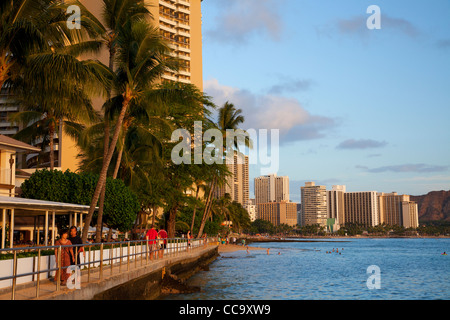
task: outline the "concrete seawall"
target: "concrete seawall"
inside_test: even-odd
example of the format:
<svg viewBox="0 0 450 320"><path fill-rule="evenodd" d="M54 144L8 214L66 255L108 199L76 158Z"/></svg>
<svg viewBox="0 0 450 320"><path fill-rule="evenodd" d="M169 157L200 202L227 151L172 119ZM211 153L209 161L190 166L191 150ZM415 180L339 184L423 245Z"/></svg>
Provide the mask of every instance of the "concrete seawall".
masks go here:
<svg viewBox="0 0 450 320"><path fill-rule="evenodd" d="M162 284L164 276L170 275L174 278L183 281L188 279L199 271L204 269L218 257L218 247L216 246L207 250L198 251L180 259L169 259L158 264L154 271L150 271L141 276L135 274L131 280L124 279L123 283L110 288L94 295L93 300L151 300L158 299L161 295Z"/></svg>

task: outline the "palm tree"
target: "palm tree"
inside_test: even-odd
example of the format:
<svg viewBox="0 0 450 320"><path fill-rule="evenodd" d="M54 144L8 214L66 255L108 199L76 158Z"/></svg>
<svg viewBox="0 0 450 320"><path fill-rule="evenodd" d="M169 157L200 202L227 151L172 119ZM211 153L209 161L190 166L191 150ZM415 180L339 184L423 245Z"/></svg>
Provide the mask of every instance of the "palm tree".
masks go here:
<svg viewBox="0 0 450 320"><path fill-rule="evenodd" d="M23 69L27 64L29 56L70 47L73 52L99 49L95 43L86 41L86 36L93 37L102 32L102 26L94 16L88 12L80 2L76 0L62 2L55 0L12 0L0 2L0 37L0 88L10 81L16 81L23 74ZM69 5L77 5L81 11L81 29L69 29L67 25L68 15L66 10Z"/></svg>
<svg viewBox="0 0 450 320"><path fill-rule="evenodd" d="M169 48L161 39L158 29L151 26L145 21L141 20L134 22L127 20L123 26L119 26L120 33L117 36L117 46L116 57L117 69L115 73L114 88L114 93L121 101L121 108L114 126L114 131L108 149L106 156L104 159L97 186L94 193L86 220L86 225L89 225L99 197L106 180L107 171L115 150L125 117L130 106L134 104L138 105L145 96L144 94L149 87L169 68L174 68L175 64L171 60L166 58ZM84 228L82 238L84 242L87 238L87 228Z"/></svg>
<svg viewBox="0 0 450 320"><path fill-rule="evenodd" d="M150 19L151 15L145 5L144 1L140 0L131 1L129 0L103 0L103 9L102 14L106 30L102 37L101 43L107 47L109 54L109 68L113 73L115 69L115 62L117 50L117 40L123 26L128 22L134 22L143 19ZM112 94L111 90L108 94L108 98L103 107L104 113L104 131L103 154L102 160L104 166L109 167L106 161L110 146L110 126L111 116L108 107L113 103L111 99ZM100 193L98 217L97 222L96 241L100 243L101 239L102 220L105 194L105 186L103 186Z"/></svg>
<svg viewBox="0 0 450 320"><path fill-rule="evenodd" d="M244 123L245 119L242 114L242 110L237 108L231 103L227 101L219 110L217 126L222 132L224 137L224 143L223 145L228 147L226 142L227 130L238 130L240 126ZM233 147L237 150L239 150L239 140L243 139L246 146L252 148L252 143L246 132L244 130L235 132L235 136L233 140ZM232 152L232 150L225 150L228 152Z"/></svg>
<svg viewBox="0 0 450 320"><path fill-rule="evenodd" d="M88 98L75 104L75 99L71 99L69 103L65 103L63 97L59 108L49 107L45 104L45 99L43 98L42 103L38 105L29 105L25 103L20 103L22 111L14 114L10 117L10 122L21 123L24 125L24 129L21 130L13 137L19 140L33 142L40 138L42 139L42 150L44 151L48 141L50 151L49 154L49 162L50 170L54 170L54 159L55 155L54 150L54 137L61 124L65 129L67 125L72 125L75 123L88 123L94 121L99 116L93 108ZM17 96L15 101L22 101ZM43 106L48 107L46 110Z"/></svg>
<svg viewBox="0 0 450 320"><path fill-rule="evenodd" d="M226 159L228 153L234 154L239 148L239 141L244 141L245 146L252 148L252 142L247 133L242 130L238 130L240 126L245 120L241 109L237 109L232 103L226 102L219 110L217 124L212 123L212 125L219 129L222 133L223 139L223 145L224 155ZM209 192L206 202L202 218L202 222L197 237L201 237L206 220L210 216L211 204L215 188L226 183L225 178L228 175L227 170L211 175L212 179L210 183ZM227 145L227 130L234 130L233 146L231 147Z"/></svg>

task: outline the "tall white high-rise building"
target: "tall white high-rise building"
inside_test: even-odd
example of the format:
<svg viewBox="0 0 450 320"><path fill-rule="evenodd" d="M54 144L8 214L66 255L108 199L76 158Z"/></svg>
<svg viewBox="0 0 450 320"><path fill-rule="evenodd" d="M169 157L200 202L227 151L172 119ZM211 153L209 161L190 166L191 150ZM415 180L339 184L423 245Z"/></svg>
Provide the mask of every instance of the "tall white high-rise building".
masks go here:
<svg viewBox="0 0 450 320"><path fill-rule="evenodd" d="M346 191L346 187L343 185L333 185L331 191L327 191L327 206L328 218L335 219L335 222L340 225L345 224L345 214L344 195Z"/></svg>
<svg viewBox="0 0 450 320"><path fill-rule="evenodd" d="M306 182L305 186L301 187L301 226L311 225L315 225L317 224L325 227L327 224L327 194L325 186L316 186L314 182Z"/></svg>

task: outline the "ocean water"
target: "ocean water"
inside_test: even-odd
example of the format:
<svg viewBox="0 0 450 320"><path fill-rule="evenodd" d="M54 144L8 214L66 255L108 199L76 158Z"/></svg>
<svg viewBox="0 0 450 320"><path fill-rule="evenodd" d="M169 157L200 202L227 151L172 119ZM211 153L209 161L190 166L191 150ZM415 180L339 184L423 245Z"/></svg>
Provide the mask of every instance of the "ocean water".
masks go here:
<svg viewBox="0 0 450 320"><path fill-rule="evenodd" d="M201 271L189 280L188 284L202 287L201 292L187 295L172 295L165 300L350 300L450 300L450 256L441 255L444 251L450 254L450 239L413 239L343 239L325 241L318 239L313 242L266 243L251 244L263 248L270 248L270 255L265 250L224 253L210 265L210 271ZM370 266L378 266L377 282L367 280L376 276L367 270ZM325 253L337 248L341 254L335 252ZM377 285L375 289L369 289L372 283Z"/></svg>

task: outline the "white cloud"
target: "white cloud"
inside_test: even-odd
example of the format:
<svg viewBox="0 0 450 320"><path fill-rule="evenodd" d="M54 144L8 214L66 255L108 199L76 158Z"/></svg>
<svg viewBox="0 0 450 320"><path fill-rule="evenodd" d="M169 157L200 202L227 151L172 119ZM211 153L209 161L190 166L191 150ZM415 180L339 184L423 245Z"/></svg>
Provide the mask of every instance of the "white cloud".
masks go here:
<svg viewBox="0 0 450 320"><path fill-rule="evenodd" d="M261 34L269 36L273 40L279 40L282 32L282 19L278 12L282 1L278 0L220 0L215 3L219 8L219 13L216 20L216 24L214 28L209 30L205 30L204 34L212 40L216 40L222 42L231 42L237 44L241 44L247 41L249 37L255 34Z"/></svg>
<svg viewBox="0 0 450 320"><path fill-rule="evenodd" d="M356 139L350 139L345 141L344 141L337 146L338 149L359 149L378 148L385 147L388 143L385 141L379 141L368 139L354 140Z"/></svg>
<svg viewBox="0 0 450 320"><path fill-rule="evenodd" d="M419 29L414 24L407 20L402 18L398 18L390 16L382 11L381 16L381 30L369 30L367 27L367 20L370 15L360 15L345 19L339 19L322 26L316 27L317 36L324 36L329 38L333 38L337 32L337 34L349 36L354 36L362 40L366 41L372 38L372 36L382 33L385 34L391 34L396 35L401 34L411 38L417 38L421 33Z"/></svg>
<svg viewBox="0 0 450 320"><path fill-rule="evenodd" d="M324 137L326 131L336 126L336 120L323 116L312 115L309 111L306 110L298 100L279 96L255 94L249 91L231 87L220 84L217 79L212 79L205 82L204 87L206 94L212 97L214 101L218 106L222 106L227 101L234 104L236 108L242 109L245 117L245 121L243 129L279 129L280 133L281 143L292 141L316 139Z"/></svg>
<svg viewBox="0 0 450 320"><path fill-rule="evenodd" d="M384 166L376 168L369 169L368 167L364 166L356 166L357 168L362 169L368 172L373 173L380 173L387 172L402 173L411 172L422 173L443 172L449 170L450 166L432 165L420 163L418 164L405 164L388 166Z"/></svg>

